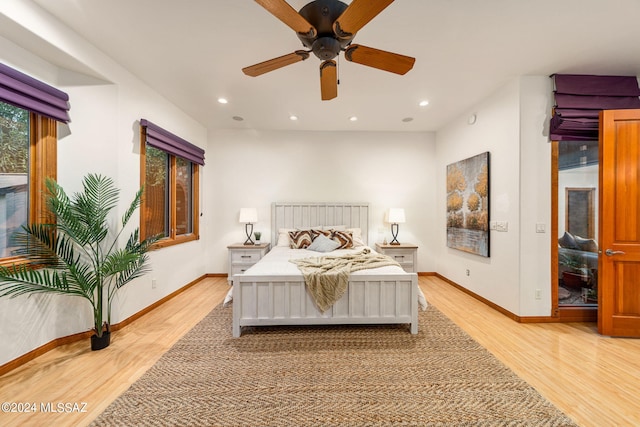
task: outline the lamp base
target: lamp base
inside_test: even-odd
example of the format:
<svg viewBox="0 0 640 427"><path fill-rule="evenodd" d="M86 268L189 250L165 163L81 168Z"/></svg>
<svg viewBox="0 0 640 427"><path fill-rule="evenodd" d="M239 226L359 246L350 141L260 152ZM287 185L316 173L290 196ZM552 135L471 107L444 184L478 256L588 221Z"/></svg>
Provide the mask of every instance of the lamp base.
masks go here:
<svg viewBox="0 0 640 427"><path fill-rule="evenodd" d="M399 226L397 223L393 223L391 225L392 241L388 244L393 245L400 245L400 243L397 239L398 232L399 230Z"/></svg>
<svg viewBox="0 0 640 427"><path fill-rule="evenodd" d="M247 246L251 245L255 245L255 244L251 238L251 234L253 233L253 224L249 223L248 222L245 226L245 232L247 236L247 240L243 244Z"/></svg>

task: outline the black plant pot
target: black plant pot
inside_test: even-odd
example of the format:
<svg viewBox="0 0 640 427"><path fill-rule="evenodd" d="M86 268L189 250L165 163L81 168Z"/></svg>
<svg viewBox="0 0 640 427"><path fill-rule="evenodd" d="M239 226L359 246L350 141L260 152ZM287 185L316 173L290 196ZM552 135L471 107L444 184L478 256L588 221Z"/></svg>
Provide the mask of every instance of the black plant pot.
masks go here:
<svg viewBox="0 0 640 427"><path fill-rule="evenodd" d="M103 336L99 337L95 334L91 336L91 351L95 351L103 349L110 345L110 331L103 331L102 335Z"/></svg>

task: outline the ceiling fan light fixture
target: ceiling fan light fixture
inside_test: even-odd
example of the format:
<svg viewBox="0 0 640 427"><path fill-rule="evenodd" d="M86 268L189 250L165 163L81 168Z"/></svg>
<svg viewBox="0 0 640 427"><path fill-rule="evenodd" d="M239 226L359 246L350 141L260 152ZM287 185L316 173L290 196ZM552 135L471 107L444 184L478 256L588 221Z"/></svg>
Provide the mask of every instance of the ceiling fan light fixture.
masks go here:
<svg viewBox="0 0 640 427"><path fill-rule="evenodd" d="M350 118L349 116L349 121L354 122L355 122L359 119L358 118L357 116L351 116Z"/></svg>
<svg viewBox="0 0 640 427"><path fill-rule="evenodd" d="M290 115L289 118L292 121L296 121L298 120L298 116L294 115Z"/></svg>
<svg viewBox="0 0 640 427"><path fill-rule="evenodd" d="M427 100L423 100L419 102L419 106L421 107L425 107L425 106L429 105L429 101Z"/></svg>
<svg viewBox="0 0 640 427"><path fill-rule="evenodd" d="M228 100L227 99L223 97L219 97L217 100L218 103L223 104L227 104L228 102Z"/></svg>

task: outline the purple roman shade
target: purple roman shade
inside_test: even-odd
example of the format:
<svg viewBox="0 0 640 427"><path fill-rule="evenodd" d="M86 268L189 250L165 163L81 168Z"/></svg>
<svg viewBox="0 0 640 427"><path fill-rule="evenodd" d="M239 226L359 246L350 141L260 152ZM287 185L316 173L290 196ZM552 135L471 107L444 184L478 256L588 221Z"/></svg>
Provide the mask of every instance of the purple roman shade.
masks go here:
<svg viewBox="0 0 640 427"><path fill-rule="evenodd" d="M556 74L552 76L555 84L555 107L550 126L550 140L586 141L598 139L599 115L600 110L621 109L640 109L640 90L636 76L609 76Z"/></svg>
<svg viewBox="0 0 640 427"><path fill-rule="evenodd" d="M68 123L70 120L68 113L69 109L68 96L66 93L44 83L3 64L0 64L0 100L4 102L51 118L61 122Z"/></svg>
<svg viewBox="0 0 640 427"><path fill-rule="evenodd" d="M204 165L204 150L173 134L145 119L140 119L140 125L146 128L146 140L147 144L166 152L172 155L183 158L199 165Z"/></svg>

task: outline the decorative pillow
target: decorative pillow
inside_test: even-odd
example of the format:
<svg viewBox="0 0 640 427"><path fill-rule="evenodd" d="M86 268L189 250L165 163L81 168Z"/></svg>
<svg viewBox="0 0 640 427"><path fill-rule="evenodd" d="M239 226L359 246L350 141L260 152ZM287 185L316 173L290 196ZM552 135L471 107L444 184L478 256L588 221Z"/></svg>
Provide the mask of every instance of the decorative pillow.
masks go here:
<svg viewBox="0 0 640 427"><path fill-rule="evenodd" d="M562 237L558 240L559 245L564 248L573 249L578 249L578 247L575 239L573 235L565 231L565 232Z"/></svg>
<svg viewBox="0 0 640 427"><path fill-rule="evenodd" d="M340 243L320 233L306 249L319 252L330 252L336 249L340 246Z"/></svg>
<svg viewBox="0 0 640 427"><path fill-rule="evenodd" d="M302 230L300 231L292 231L288 233L290 238L290 248L295 249L305 249L311 244L313 240L312 235L310 230Z"/></svg>
<svg viewBox="0 0 640 427"><path fill-rule="evenodd" d="M332 232L333 231L328 230L312 229L311 232L312 239L314 240L321 235L326 237L331 238Z"/></svg>
<svg viewBox="0 0 640 427"><path fill-rule="evenodd" d="M353 247L353 237L351 232L347 231L333 230L331 238L339 243L338 249L344 249Z"/></svg>
<svg viewBox="0 0 640 427"><path fill-rule="evenodd" d="M577 248L578 249L582 251L598 253L598 246L595 240L593 239L586 239L576 235L574 236Z"/></svg>

